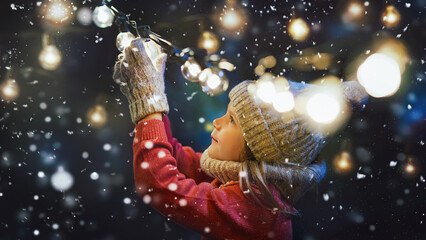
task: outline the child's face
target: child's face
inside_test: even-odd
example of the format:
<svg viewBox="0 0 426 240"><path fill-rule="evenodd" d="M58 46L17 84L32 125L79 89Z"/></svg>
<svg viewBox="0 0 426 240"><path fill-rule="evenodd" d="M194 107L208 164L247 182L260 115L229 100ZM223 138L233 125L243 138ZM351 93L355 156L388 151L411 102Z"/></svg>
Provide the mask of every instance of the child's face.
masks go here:
<svg viewBox="0 0 426 240"><path fill-rule="evenodd" d="M229 161L240 161L240 153L242 152L244 145L244 141L243 134L241 129L237 118L234 112L233 108L230 103L228 106L227 112L223 117L218 118L213 121L214 129L211 135L212 137L212 144L209 146L208 153L210 157L220 160Z"/></svg>

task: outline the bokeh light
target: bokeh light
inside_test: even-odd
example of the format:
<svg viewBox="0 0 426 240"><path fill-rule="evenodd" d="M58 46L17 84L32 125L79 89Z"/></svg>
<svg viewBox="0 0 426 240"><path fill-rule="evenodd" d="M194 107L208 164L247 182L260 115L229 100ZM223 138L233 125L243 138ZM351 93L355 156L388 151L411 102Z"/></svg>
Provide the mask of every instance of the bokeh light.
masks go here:
<svg viewBox="0 0 426 240"><path fill-rule="evenodd" d="M68 190L73 186L74 182L74 177L62 167L59 167L57 171L52 175L51 180L51 184L54 189L58 191L63 192Z"/></svg>
<svg viewBox="0 0 426 240"><path fill-rule="evenodd" d="M44 6L42 14L47 21L52 24L55 25L61 26L67 23L69 23L72 18L73 14L73 10L72 7L73 3L69 1L63 0L49 0L51 1L47 1L47 5Z"/></svg>
<svg viewBox="0 0 426 240"><path fill-rule="evenodd" d="M199 73L200 75L201 69L200 65L196 62L194 58L190 57L181 67L181 71L184 77L188 80L192 82L197 82L199 81L198 77Z"/></svg>
<svg viewBox="0 0 426 240"><path fill-rule="evenodd" d="M372 96L377 98L390 96L394 94L399 88L401 83L401 73L398 64L395 60L388 56L384 54L380 53L375 53L367 58L359 67L357 71L357 77L360 84L364 87L368 94Z"/></svg>
<svg viewBox="0 0 426 240"><path fill-rule="evenodd" d="M89 124L96 128L100 128L104 126L107 121L107 113L105 109L102 105L97 105L89 109L89 110L87 114L87 120Z"/></svg>
<svg viewBox="0 0 426 240"><path fill-rule="evenodd" d="M353 161L351 156L347 151L343 151L337 155L336 156L333 161L333 165L334 169L337 173L344 174L350 173L353 168Z"/></svg>
<svg viewBox="0 0 426 240"><path fill-rule="evenodd" d="M50 71L56 70L59 66L62 60L62 55L58 48L54 45L47 45L45 46L44 46L39 55L39 62L42 68L43 68Z"/></svg>
<svg viewBox="0 0 426 240"><path fill-rule="evenodd" d="M301 18L297 18L290 20L288 27L288 32L291 37L296 41L305 41L308 36L310 32L310 30L309 26L306 22L306 21Z"/></svg>
<svg viewBox="0 0 426 240"><path fill-rule="evenodd" d="M114 13L109 7L105 5L100 5L102 6L97 6L94 10L92 15L92 19L96 26L103 28L109 27L113 24L114 18Z"/></svg>
<svg viewBox="0 0 426 240"><path fill-rule="evenodd" d="M382 14L382 19L383 25L389 28L397 27L398 26L400 22L401 16L399 12L394 6L390 5L386 7L386 8Z"/></svg>
<svg viewBox="0 0 426 240"><path fill-rule="evenodd" d="M229 85L229 82L223 70L219 68L215 67L211 67L204 69L199 75L199 79L202 89L202 91L206 93L211 96L217 95L226 91Z"/></svg>
<svg viewBox="0 0 426 240"><path fill-rule="evenodd" d="M199 38L198 43L198 47L202 49L205 49L208 53L209 54L216 52L219 48L219 41L217 36L212 32L208 31L204 31Z"/></svg>
<svg viewBox="0 0 426 240"><path fill-rule="evenodd" d="M308 115L315 121L322 124L328 124L332 122L336 119L338 115L341 110L338 99L325 93L317 93L310 97L308 101L306 106Z"/></svg>
<svg viewBox="0 0 426 240"><path fill-rule="evenodd" d="M0 91L1 97L2 99L6 101L14 101L19 95L19 87L15 79L10 79L10 78L3 81L4 82L0 85L1 93Z"/></svg>

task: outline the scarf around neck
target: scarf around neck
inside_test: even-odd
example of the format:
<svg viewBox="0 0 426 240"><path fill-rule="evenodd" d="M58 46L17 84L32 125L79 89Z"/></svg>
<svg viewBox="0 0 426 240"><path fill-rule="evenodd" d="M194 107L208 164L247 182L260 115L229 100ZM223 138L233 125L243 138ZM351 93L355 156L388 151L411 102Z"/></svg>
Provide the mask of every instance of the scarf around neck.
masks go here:
<svg viewBox="0 0 426 240"><path fill-rule="evenodd" d="M232 180L237 182L239 179L239 173L242 166L242 162L232 161L226 161L215 159L210 157L208 153L209 148L207 148L201 156L200 161L200 167L206 174L219 180L223 183L226 183Z"/></svg>

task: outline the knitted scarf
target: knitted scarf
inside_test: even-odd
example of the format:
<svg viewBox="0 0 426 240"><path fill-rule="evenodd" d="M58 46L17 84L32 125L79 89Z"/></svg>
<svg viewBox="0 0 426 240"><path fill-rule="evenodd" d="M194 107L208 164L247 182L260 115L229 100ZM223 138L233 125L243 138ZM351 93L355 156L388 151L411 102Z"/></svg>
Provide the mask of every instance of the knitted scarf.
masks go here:
<svg viewBox="0 0 426 240"><path fill-rule="evenodd" d="M237 182L239 179L239 171L240 173L242 163L235 161L225 161L212 158L208 155L208 147L201 156L200 161L200 167L206 174L219 180L223 183L226 183L232 180Z"/></svg>

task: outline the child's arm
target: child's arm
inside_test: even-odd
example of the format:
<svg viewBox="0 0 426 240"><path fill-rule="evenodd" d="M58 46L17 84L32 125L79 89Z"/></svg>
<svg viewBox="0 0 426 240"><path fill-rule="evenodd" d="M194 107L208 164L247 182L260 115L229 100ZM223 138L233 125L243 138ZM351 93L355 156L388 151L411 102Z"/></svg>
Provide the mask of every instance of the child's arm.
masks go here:
<svg viewBox="0 0 426 240"><path fill-rule="evenodd" d="M206 174L202 170L200 166L200 158L202 153L196 152L189 146L184 146L175 138L173 138L170 126L170 122L168 116L163 114L162 120L164 124L167 137L168 141L172 146L172 156L176 159L177 163L178 170L182 173L188 178L194 179L196 183L205 182L210 182L214 179Z"/></svg>
<svg viewBox="0 0 426 240"><path fill-rule="evenodd" d="M173 146L169 141L164 124L161 120L154 119L140 121L137 125L133 144L134 158L134 174L137 193L148 203L164 215L175 221L208 237L215 239L223 238L234 239L238 238L248 239L252 238L259 239L267 239L267 233L273 229L277 230L277 225L286 224L274 236L282 239L291 239L291 220L282 214L273 214L269 211L248 202L238 185L233 185L219 189L210 184L205 182L198 184L192 179L187 177L178 170L176 159L172 156ZM181 160L185 160L190 155L186 154ZM279 195L275 195L279 203Z"/></svg>

